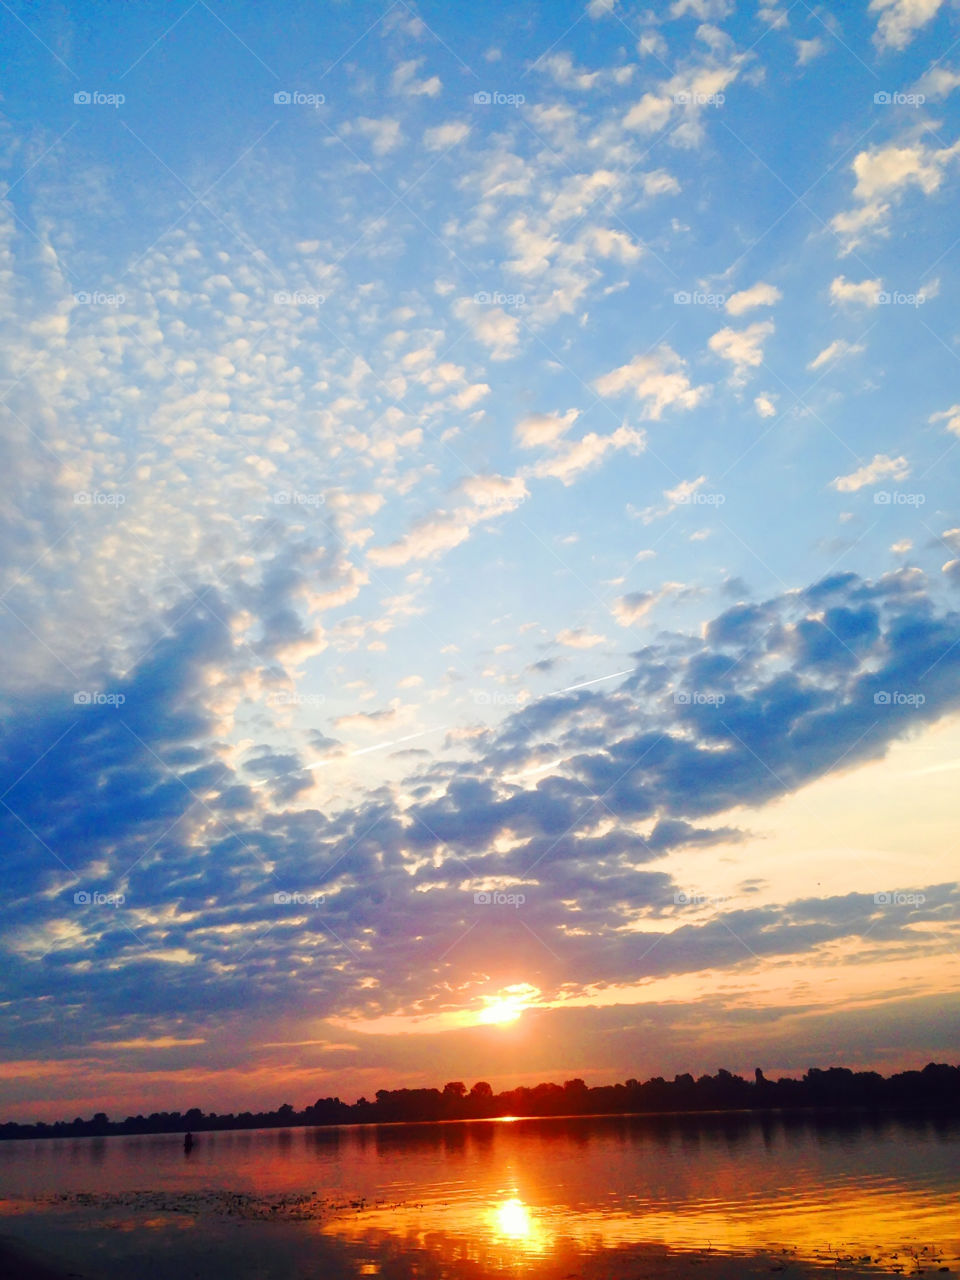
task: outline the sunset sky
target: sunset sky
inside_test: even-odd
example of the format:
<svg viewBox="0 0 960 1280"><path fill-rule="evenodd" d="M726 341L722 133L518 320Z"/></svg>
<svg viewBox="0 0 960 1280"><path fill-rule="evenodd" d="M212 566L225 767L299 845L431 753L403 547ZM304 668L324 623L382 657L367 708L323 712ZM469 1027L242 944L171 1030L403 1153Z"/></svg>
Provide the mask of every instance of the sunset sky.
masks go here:
<svg viewBox="0 0 960 1280"><path fill-rule="evenodd" d="M841 6L708 0L450 4L114 0L43 6L12 0L0 8L2 42L2 633L1 1119L178 1109L239 1110L460 1078L505 1086L580 1075L589 1082L762 1065L769 1076L832 1063L892 1069L957 1058L960 1000L957 786L960 781L960 215L960 11L955 0L865 0Z"/></svg>

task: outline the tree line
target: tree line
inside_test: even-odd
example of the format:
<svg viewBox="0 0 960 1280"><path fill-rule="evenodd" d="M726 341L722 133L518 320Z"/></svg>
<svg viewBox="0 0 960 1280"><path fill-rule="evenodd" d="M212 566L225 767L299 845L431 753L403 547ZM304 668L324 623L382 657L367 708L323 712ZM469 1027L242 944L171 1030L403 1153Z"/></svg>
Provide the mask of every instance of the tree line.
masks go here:
<svg viewBox="0 0 960 1280"><path fill-rule="evenodd" d="M362 1097L350 1104L337 1097L320 1098L299 1112L288 1102L272 1111L218 1114L193 1108L185 1112L155 1112L112 1122L104 1112L70 1121L0 1124L0 1139L120 1135L327 1125L468 1120L508 1116L529 1117L821 1108L848 1110L960 1110L960 1066L930 1063L926 1067L885 1077L873 1071L855 1072L845 1067L811 1068L800 1078L767 1079L759 1067L751 1080L721 1068L715 1076L679 1074L671 1082L662 1077L589 1087L580 1078L497 1092L483 1080L468 1089L462 1081L449 1082L442 1088L378 1090L372 1100Z"/></svg>

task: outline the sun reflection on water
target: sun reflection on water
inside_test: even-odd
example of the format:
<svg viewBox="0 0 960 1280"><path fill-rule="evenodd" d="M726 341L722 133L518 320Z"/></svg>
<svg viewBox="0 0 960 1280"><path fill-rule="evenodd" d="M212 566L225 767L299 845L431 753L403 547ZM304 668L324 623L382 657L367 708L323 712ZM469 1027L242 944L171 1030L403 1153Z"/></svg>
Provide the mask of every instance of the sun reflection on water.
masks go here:
<svg viewBox="0 0 960 1280"><path fill-rule="evenodd" d="M516 1194L495 1206L489 1215L489 1219L493 1237L499 1243L508 1243L519 1247L525 1252L541 1253L547 1251L550 1241L544 1226Z"/></svg>

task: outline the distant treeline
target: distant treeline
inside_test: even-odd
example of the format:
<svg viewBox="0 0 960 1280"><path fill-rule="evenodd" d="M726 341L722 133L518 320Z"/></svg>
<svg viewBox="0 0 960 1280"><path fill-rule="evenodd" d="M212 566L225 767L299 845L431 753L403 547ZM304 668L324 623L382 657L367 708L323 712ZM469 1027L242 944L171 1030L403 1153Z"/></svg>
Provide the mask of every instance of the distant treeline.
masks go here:
<svg viewBox="0 0 960 1280"><path fill-rule="evenodd" d="M715 1076L682 1074L669 1081L661 1077L589 1088L581 1078L494 1093L489 1083L479 1082L468 1090L463 1082L450 1082L440 1088L378 1090L373 1101L362 1097L352 1105L335 1097L321 1098L300 1112L287 1102L274 1111L218 1115L193 1108L185 1112L161 1112L112 1121L102 1112L87 1120L0 1124L0 1138L69 1137L373 1123L450 1121L515 1116L530 1117L775 1109L826 1108L846 1110L960 1110L960 1066L930 1063L922 1071L906 1071L886 1078L875 1072L854 1072L845 1068L809 1069L801 1079L767 1080L758 1067L751 1081L721 1068Z"/></svg>

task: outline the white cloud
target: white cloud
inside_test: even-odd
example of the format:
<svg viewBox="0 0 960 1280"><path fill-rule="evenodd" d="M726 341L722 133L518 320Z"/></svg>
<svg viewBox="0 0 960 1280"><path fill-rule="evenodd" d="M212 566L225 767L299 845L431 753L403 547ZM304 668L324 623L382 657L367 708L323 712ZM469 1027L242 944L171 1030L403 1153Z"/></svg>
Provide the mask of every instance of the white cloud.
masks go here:
<svg viewBox="0 0 960 1280"><path fill-rule="evenodd" d="M451 121L425 130L423 137L423 142L426 149L432 151L443 150L454 146L464 141L470 132L470 125L463 122Z"/></svg>
<svg viewBox="0 0 960 1280"><path fill-rule="evenodd" d="M614 12L615 6L615 0L590 0L586 7L586 13L593 19L598 19Z"/></svg>
<svg viewBox="0 0 960 1280"><path fill-rule="evenodd" d="M378 156L386 154L397 147L402 139L400 124L398 120L389 117L377 118L360 117L354 122L353 127L357 132L370 139L373 151Z"/></svg>
<svg viewBox="0 0 960 1280"><path fill-rule="evenodd" d="M454 304L453 313L467 323L475 339L490 349L492 359L497 361L511 358L516 352L520 339L520 323L518 317L508 314L503 308L480 304L469 298L462 298Z"/></svg>
<svg viewBox="0 0 960 1280"><path fill-rule="evenodd" d="M725 306L728 313L735 316L743 314L749 310L756 307L773 305L781 299L782 295L781 291L773 285L763 282L759 282L749 288L734 294L727 300Z"/></svg>
<svg viewBox="0 0 960 1280"><path fill-rule="evenodd" d="M879 16L874 39L879 48L904 49L912 40L915 32L932 20L941 7L942 0L871 0L868 11Z"/></svg>
<svg viewBox="0 0 960 1280"><path fill-rule="evenodd" d="M952 405L949 409L931 415L928 420L931 425L940 422L944 422L946 430L960 436L960 403Z"/></svg>
<svg viewBox="0 0 960 1280"><path fill-rule="evenodd" d="M843 358L858 354L864 350L864 344L852 344L843 339L837 339L820 351L816 357L808 363L807 369L812 371Z"/></svg>
<svg viewBox="0 0 960 1280"><path fill-rule="evenodd" d="M588 632L583 628L561 630L556 637L557 642L567 647L581 649L586 649L594 647L605 642L606 637Z"/></svg>
<svg viewBox="0 0 960 1280"><path fill-rule="evenodd" d="M883 288L882 278L868 279L855 283L841 275L834 278L830 286L830 295L833 300L842 304L851 303L870 307L878 305L879 295Z"/></svg>
<svg viewBox="0 0 960 1280"><path fill-rule="evenodd" d="M950 68L933 66L914 84L914 90L924 94L926 98L945 98L960 86L960 71Z"/></svg>
<svg viewBox="0 0 960 1280"><path fill-rule="evenodd" d="M811 39L796 39L794 42L796 50L796 62L798 66L804 66L823 54L826 50L826 44L819 36Z"/></svg>
<svg viewBox="0 0 960 1280"><path fill-rule="evenodd" d="M394 92L403 94L407 96L422 96L433 97L437 96L442 88L442 81L436 76L432 76L426 79L417 79L416 74L424 59L414 59L399 64L392 75L391 86Z"/></svg>
<svg viewBox="0 0 960 1280"><path fill-rule="evenodd" d="M553 454L535 464L530 470L530 474L539 478L556 478L569 487L580 473L592 466L608 453L626 449L635 452L642 452L646 446L645 432L624 426L610 434L603 436L596 433L589 433L577 441L564 442Z"/></svg>
<svg viewBox="0 0 960 1280"><path fill-rule="evenodd" d="M721 19L727 16L732 12L733 6L731 0L675 0L670 9L670 16L676 18L687 16L692 16L702 21L713 21Z"/></svg>
<svg viewBox="0 0 960 1280"><path fill-rule="evenodd" d="M637 400L644 402L644 413L647 418L658 420L665 409L674 405L682 409L692 409L701 401L707 391L706 386L693 387L685 372L685 361L664 343L653 354L636 356L629 363L614 370L596 380L594 385L601 395L618 395L631 390Z"/></svg>
<svg viewBox="0 0 960 1280"><path fill-rule="evenodd" d="M515 437L519 445L525 449L553 443L570 428L579 416L579 410L571 407L564 414L554 413L536 413L525 416L515 427Z"/></svg>
<svg viewBox="0 0 960 1280"><path fill-rule="evenodd" d="M860 244L871 234L886 234L886 223L892 202L899 201L910 187L917 187L926 195L932 195L941 185L947 166L960 155L960 143L936 150L920 142L907 146L889 145L860 152L853 161L852 168L856 179L854 194L861 207L841 212L832 219L831 225L843 242L842 253L848 253Z"/></svg>
<svg viewBox="0 0 960 1280"><path fill-rule="evenodd" d="M761 394L755 397L754 402L755 409L761 418L768 418L776 415L776 409L774 400L769 394Z"/></svg>
<svg viewBox="0 0 960 1280"><path fill-rule="evenodd" d="M750 369L758 368L763 363L763 343L774 332L775 326L772 320L756 322L740 332L727 327L712 335L708 342L708 346L714 353L732 364L731 383L736 386L745 384Z"/></svg>
<svg viewBox="0 0 960 1280"><path fill-rule="evenodd" d="M679 193L681 189L679 183L673 176L663 169L658 169L641 175L641 184L644 194L649 197Z"/></svg>
<svg viewBox="0 0 960 1280"><path fill-rule="evenodd" d="M866 486L874 484L883 479L902 480L909 476L910 469L906 457L891 458L887 455L877 454L871 461L848 475L836 477L831 483L832 488L842 493L855 492Z"/></svg>

